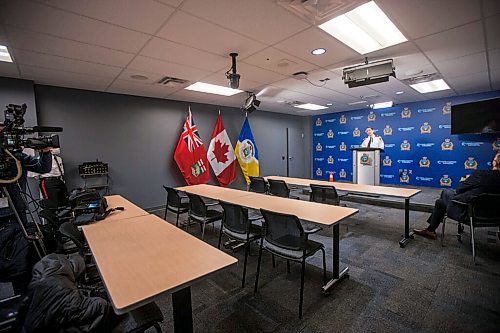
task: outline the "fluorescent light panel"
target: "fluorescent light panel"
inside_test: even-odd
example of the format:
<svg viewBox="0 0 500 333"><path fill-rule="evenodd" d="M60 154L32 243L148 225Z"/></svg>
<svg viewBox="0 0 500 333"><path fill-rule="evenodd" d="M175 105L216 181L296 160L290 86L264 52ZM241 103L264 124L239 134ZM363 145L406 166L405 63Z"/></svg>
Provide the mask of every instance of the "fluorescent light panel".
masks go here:
<svg viewBox="0 0 500 333"><path fill-rule="evenodd" d="M309 103L304 104L294 105L294 107L309 110L318 110L327 109L328 107L320 105Z"/></svg>
<svg viewBox="0 0 500 333"><path fill-rule="evenodd" d="M372 109L378 109L392 107L393 105L393 101L390 101L386 102L376 103L372 105Z"/></svg>
<svg viewBox="0 0 500 333"><path fill-rule="evenodd" d="M7 62L13 62L13 61L8 50L6 46L0 45L0 61Z"/></svg>
<svg viewBox="0 0 500 333"><path fill-rule="evenodd" d="M365 54L407 41L405 37L394 24L377 5L373 0L358 7L347 13L334 18L320 25L318 27L361 54Z"/></svg>
<svg viewBox="0 0 500 333"><path fill-rule="evenodd" d="M411 87L416 90L420 93L424 94L427 93L439 91L450 89L450 88L447 84L443 79L439 79L437 80L436 80L414 84L410 84L410 88Z"/></svg>
<svg viewBox="0 0 500 333"><path fill-rule="evenodd" d="M200 92L219 95L226 96L230 96L243 92L242 90L229 88L227 87L210 84L201 82L197 82L185 88L187 90Z"/></svg>

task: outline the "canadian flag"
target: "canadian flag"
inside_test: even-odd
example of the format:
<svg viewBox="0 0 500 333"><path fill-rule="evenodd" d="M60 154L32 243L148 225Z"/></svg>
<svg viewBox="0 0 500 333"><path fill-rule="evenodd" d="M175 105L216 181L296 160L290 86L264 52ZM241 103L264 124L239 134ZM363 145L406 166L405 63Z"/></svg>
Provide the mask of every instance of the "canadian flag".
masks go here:
<svg viewBox="0 0 500 333"><path fill-rule="evenodd" d="M236 177L236 161L235 153L223 124L223 123L219 113L212 136L212 137L207 154L207 158L221 186L225 187L232 183Z"/></svg>

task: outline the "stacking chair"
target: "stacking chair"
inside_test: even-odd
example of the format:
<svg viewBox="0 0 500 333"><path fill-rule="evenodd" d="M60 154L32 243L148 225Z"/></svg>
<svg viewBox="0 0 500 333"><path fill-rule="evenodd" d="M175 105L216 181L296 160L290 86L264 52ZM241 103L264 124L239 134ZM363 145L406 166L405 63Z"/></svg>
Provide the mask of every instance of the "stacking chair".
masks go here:
<svg viewBox="0 0 500 333"><path fill-rule="evenodd" d="M166 220L167 215L167 211L170 211L176 214L176 225L178 228L179 215L185 213L189 211L189 206L188 197L180 195L178 191L173 188L163 185L163 186L167 193L165 208L164 220Z"/></svg>
<svg viewBox="0 0 500 333"><path fill-rule="evenodd" d="M257 177L249 176L250 180L249 191L259 193L267 194L268 192L268 185L266 181L263 177Z"/></svg>
<svg viewBox="0 0 500 333"><path fill-rule="evenodd" d="M340 197L337 192L335 186L329 186L310 184L311 191L310 194L310 201L327 204L334 205L340 205Z"/></svg>
<svg viewBox="0 0 500 333"><path fill-rule="evenodd" d="M189 200L188 222L186 226L186 232L189 224L192 221L198 222L202 228L202 240L204 239L205 227L207 223L213 223L217 221L222 220L222 213L219 211L207 208L213 206L218 205L218 203L207 204L202 200L200 196L193 194L187 193Z"/></svg>
<svg viewBox="0 0 500 333"><path fill-rule="evenodd" d="M294 196L290 196L290 190L287 185L285 181L281 180L276 180L270 179L268 180L269 184L269 193L272 195L287 198L299 199L299 197Z"/></svg>
<svg viewBox="0 0 500 333"><path fill-rule="evenodd" d="M458 231L457 238L461 243L461 234L463 231L463 225L469 225L471 232L471 244L473 261L475 265L475 242L474 229L484 227L500 227L500 194L491 194L485 193L479 195L469 203L461 202L457 200L451 200L456 204L466 206L468 211L467 218L462 220L458 220ZM441 243L443 246L445 226L447 218L452 218L449 216L445 216L442 223Z"/></svg>
<svg viewBox="0 0 500 333"><path fill-rule="evenodd" d="M230 238L244 243L245 249L245 254L242 283L242 289L245 285L246 267L251 242L260 238L261 236L261 227L251 223L261 218L254 218L250 219L248 216L248 210L240 206L222 201L219 202L223 209L223 215L219 238L218 247L220 249L221 242L223 234Z"/></svg>
<svg viewBox="0 0 500 333"><path fill-rule="evenodd" d="M309 234L314 233L322 229L320 227L316 227L310 230L304 230L298 217L292 215L273 212L261 209L261 213L264 218L263 236L261 240L254 292L257 292L262 253L262 249L274 255L293 261L300 262L302 267L301 272L300 300L299 305L299 318L302 318L303 295L305 268L306 259L321 250L323 257L323 277L325 285L327 279L326 272L325 249L323 244L308 239Z"/></svg>

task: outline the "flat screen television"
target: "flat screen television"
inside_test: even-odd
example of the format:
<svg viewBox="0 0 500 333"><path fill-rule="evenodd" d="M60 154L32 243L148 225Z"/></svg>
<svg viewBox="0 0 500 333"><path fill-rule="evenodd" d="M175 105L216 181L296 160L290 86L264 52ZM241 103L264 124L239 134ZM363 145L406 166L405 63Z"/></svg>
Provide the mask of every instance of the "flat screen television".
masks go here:
<svg viewBox="0 0 500 333"><path fill-rule="evenodd" d="M491 99L475 102L456 105L452 105L451 110L451 134L470 134L491 133L500 132L500 98Z"/></svg>

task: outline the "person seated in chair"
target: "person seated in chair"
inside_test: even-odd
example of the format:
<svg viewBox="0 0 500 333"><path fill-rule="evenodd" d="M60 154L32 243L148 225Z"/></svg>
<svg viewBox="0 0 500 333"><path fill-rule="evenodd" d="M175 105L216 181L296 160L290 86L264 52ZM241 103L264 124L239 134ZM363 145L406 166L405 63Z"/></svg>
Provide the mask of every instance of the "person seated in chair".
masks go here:
<svg viewBox="0 0 500 333"><path fill-rule="evenodd" d="M426 229L414 230L415 234L434 240L437 239L435 231L443 220L445 215L455 220L463 220L467 218L467 206L457 204L451 201L456 200L461 202L468 203L480 194L487 193L500 193L500 152L498 152L492 160L492 170L476 170L466 179L462 182L455 191L448 189L443 190L439 199L435 203L432 214L427 221L429 225Z"/></svg>

